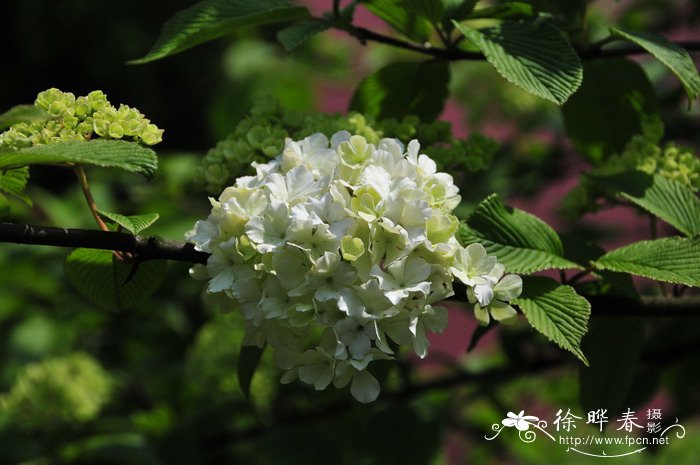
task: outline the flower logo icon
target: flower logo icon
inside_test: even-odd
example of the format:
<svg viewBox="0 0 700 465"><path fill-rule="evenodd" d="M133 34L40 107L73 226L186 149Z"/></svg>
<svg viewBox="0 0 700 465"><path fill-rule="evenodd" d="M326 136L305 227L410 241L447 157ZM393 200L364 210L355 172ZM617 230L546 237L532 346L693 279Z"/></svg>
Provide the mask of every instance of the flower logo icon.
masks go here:
<svg viewBox="0 0 700 465"><path fill-rule="evenodd" d="M539 418L534 416L524 415L524 410L521 410L517 415L512 412L507 412L507 418L503 419L502 422L503 426L510 427L516 427L520 431L527 431L529 428L531 423L535 423L539 421Z"/></svg>

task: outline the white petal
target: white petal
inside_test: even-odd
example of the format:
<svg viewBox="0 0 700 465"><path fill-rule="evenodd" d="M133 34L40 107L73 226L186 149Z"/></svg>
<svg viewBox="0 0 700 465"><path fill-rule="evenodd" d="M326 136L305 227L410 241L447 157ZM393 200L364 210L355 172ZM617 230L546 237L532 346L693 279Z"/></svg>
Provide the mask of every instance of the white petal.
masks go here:
<svg viewBox="0 0 700 465"><path fill-rule="evenodd" d="M368 403L376 400L380 392L380 387L378 382L375 377L365 370L354 374L351 386L351 393L355 399L362 403Z"/></svg>
<svg viewBox="0 0 700 465"><path fill-rule="evenodd" d="M504 277L494 286L494 292L497 299L504 301L510 301L518 297L522 291L522 279L520 276L511 274Z"/></svg>

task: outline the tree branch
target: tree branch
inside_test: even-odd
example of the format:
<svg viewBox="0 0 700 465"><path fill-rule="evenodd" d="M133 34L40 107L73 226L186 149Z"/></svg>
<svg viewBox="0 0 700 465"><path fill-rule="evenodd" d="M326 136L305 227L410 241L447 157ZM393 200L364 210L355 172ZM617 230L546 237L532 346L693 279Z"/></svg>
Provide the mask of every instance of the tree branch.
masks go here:
<svg viewBox="0 0 700 465"><path fill-rule="evenodd" d="M67 247L80 247L127 252L137 255L139 260L165 259L205 265L209 255L208 253L196 251L192 244L155 237L134 236L126 233L95 230L69 229L8 223L0 223L0 242ZM594 315L639 317L639 316L662 317L700 317L700 296L676 297L644 296L639 300L625 297L607 296L585 296L591 303ZM455 296L450 300L465 302L466 291L462 283L455 283Z"/></svg>
<svg viewBox="0 0 700 465"><path fill-rule="evenodd" d="M139 259L164 259L205 264L209 254L195 250L192 244L170 240L154 236L150 237L136 236L119 232L35 226L22 224L0 223L0 242L23 244L46 245L64 247L77 247L110 250L132 253L138 255Z"/></svg>
<svg viewBox="0 0 700 465"><path fill-rule="evenodd" d="M450 61L470 60L474 61L485 60L483 53L467 51L455 48L434 47L428 44L426 45L410 42L374 32L365 28L349 25L340 28L364 44L369 41L390 45L437 58L441 58ZM581 59L590 59L615 57L639 54L648 54L649 52L642 48L633 44L628 44L612 48L601 48L608 43L599 43L589 48L579 49L577 53ZM700 51L700 41L676 41L675 44L690 52Z"/></svg>

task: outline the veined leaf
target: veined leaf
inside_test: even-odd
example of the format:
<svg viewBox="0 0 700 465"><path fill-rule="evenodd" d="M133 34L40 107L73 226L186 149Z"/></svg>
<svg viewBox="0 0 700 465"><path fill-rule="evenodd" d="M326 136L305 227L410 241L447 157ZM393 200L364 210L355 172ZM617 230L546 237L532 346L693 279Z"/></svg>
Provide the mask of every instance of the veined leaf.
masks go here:
<svg viewBox="0 0 700 465"><path fill-rule="evenodd" d="M27 166L22 168L14 169L0 172L0 192L6 194L19 198L30 206L32 205L31 199L24 193L29 177L29 170Z"/></svg>
<svg viewBox="0 0 700 465"><path fill-rule="evenodd" d="M293 24L278 32L276 36L281 45L289 52L294 50L315 35L326 30L330 27L328 23L323 21L302 21Z"/></svg>
<svg viewBox="0 0 700 465"><path fill-rule="evenodd" d="M243 26L259 25L307 18L310 14L305 7L297 5L288 0L205 0L179 12L164 24L159 37L149 53L145 57L128 62L132 64L140 64L149 62L175 54L205 42L218 38Z"/></svg>
<svg viewBox="0 0 700 465"><path fill-rule="evenodd" d="M539 276L525 276L523 280L523 294L512 302L520 308L532 326L552 341L577 356L584 364L588 365L588 361L580 348L581 340L587 330L587 325L590 314L590 303L584 298L576 293L573 287L560 284L551 278Z"/></svg>
<svg viewBox="0 0 700 465"><path fill-rule="evenodd" d="M432 27L429 20L414 10L407 8L402 0L367 0L362 2L367 9L383 20L398 32L407 37L417 42L424 42L428 40L432 31Z"/></svg>
<svg viewBox="0 0 700 465"><path fill-rule="evenodd" d="M149 178L154 176L157 169L157 158L153 150L143 147L137 143L118 140L96 140L88 142L80 141L69 141L14 150L0 150L0 169L11 169L28 165L39 164L71 163L78 164L120 168L129 171L138 172Z"/></svg>
<svg viewBox="0 0 700 465"><path fill-rule="evenodd" d="M450 76L448 63L440 60L432 60L423 62L397 62L386 66L363 79L353 94L349 109L380 119L391 118L400 118L408 114L414 114L420 117L422 121L430 122L436 119L442 111L448 94L448 88Z"/></svg>
<svg viewBox="0 0 700 465"><path fill-rule="evenodd" d="M478 241L484 246L489 254L496 255L501 263L505 265L507 271L517 273L529 273L549 269L583 269L578 264L563 258L564 252L561 240L555 231L540 219L524 211L505 206L496 193L483 200L466 220L466 225L460 226L460 237L464 245Z"/></svg>
<svg viewBox="0 0 700 465"><path fill-rule="evenodd" d="M577 90L583 80L583 69L580 59L565 36L546 19L537 19L533 21L506 21L499 26L479 30L471 28L455 22L455 27L463 33L479 49L502 76L515 85L533 94L561 105Z"/></svg>
<svg viewBox="0 0 700 465"><path fill-rule="evenodd" d="M10 127L14 124L23 122L28 123L39 121L46 121L55 117L32 105L19 105L12 108L6 112L0 115L0 130Z"/></svg>
<svg viewBox="0 0 700 465"><path fill-rule="evenodd" d="M159 214L154 213L132 216L125 216L120 214L98 210L98 213L121 226L132 234L138 234L149 227L159 219Z"/></svg>
<svg viewBox="0 0 700 465"><path fill-rule="evenodd" d="M700 234L700 200L696 194L680 182L670 180L658 174L650 175L640 171L633 170L607 176L588 176L592 179L617 191L624 197L662 219L690 237Z"/></svg>
<svg viewBox="0 0 700 465"><path fill-rule="evenodd" d="M686 91L688 97L691 102L700 96L700 76L696 67L692 59L686 50L662 36L647 32L636 32L628 31L618 28L611 28L610 31L613 35L627 40L645 49L666 66L678 77Z"/></svg>
<svg viewBox="0 0 700 465"><path fill-rule="evenodd" d="M469 17L473 10L478 0L442 0L443 8L442 24L446 31L450 32L454 29L454 25L452 21L461 21Z"/></svg>
<svg viewBox="0 0 700 465"><path fill-rule="evenodd" d="M256 346L244 346L241 347L238 364L237 376L239 384L247 400L250 400L250 391L251 383L264 349Z"/></svg>
<svg viewBox="0 0 700 465"><path fill-rule="evenodd" d="M643 70L638 64L626 59L611 59L588 60L584 65L584 79L580 88L561 108L567 133L579 151L595 164L599 164L614 152L621 153L627 143L633 135L646 133L645 127L651 123L660 124L654 88Z"/></svg>
<svg viewBox="0 0 700 465"><path fill-rule="evenodd" d="M74 286L85 298L99 307L111 310L123 310L136 307L146 301L151 294L160 286L165 275L163 269L165 265L162 261L152 260L141 263L132 276L132 268L134 264L127 263L116 259L111 251L79 248L74 250L66 259L64 266L65 271L68 278Z"/></svg>
<svg viewBox="0 0 700 465"><path fill-rule="evenodd" d="M627 273L662 281L698 287L700 283L700 238L688 238L670 237L660 239L637 242L609 252L593 262L595 268Z"/></svg>

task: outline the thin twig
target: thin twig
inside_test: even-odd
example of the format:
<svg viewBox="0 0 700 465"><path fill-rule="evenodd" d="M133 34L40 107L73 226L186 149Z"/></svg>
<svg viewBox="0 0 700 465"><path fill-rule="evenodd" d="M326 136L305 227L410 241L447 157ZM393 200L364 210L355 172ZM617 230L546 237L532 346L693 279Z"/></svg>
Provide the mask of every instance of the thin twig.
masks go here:
<svg viewBox="0 0 700 465"><path fill-rule="evenodd" d="M418 44L375 32L362 27L357 27L350 25L345 25L340 28L364 44L369 41L385 44L450 61L470 60L477 61L487 59L482 53L467 51L455 48L434 47L429 44ZM600 48L611 40L604 40L583 49L578 49L577 53L581 59L590 59L616 57L639 54L648 54L648 51L634 44L627 44L612 48ZM690 52L700 51L700 41L676 41L675 44Z"/></svg>
<svg viewBox="0 0 700 465"><path fill-rule="evenodd" d="M100 216L98 210L97 205L91 193L86 173L82 165L74 165L74 170L85 199L87 204L96 223L102 231L109 231L109 229ZM114 250L113 253L116 258L123 261L125 257L121 251Z"/></svg>
<svg viewBox="0 0 700 465"><path fill-rule="evenodd" d="M96 203L91 193L85 171L82 165L77 165L73 168L84 196L87 204L98 227L104 231L109 231L109 229L99 215Z"/></svg>

